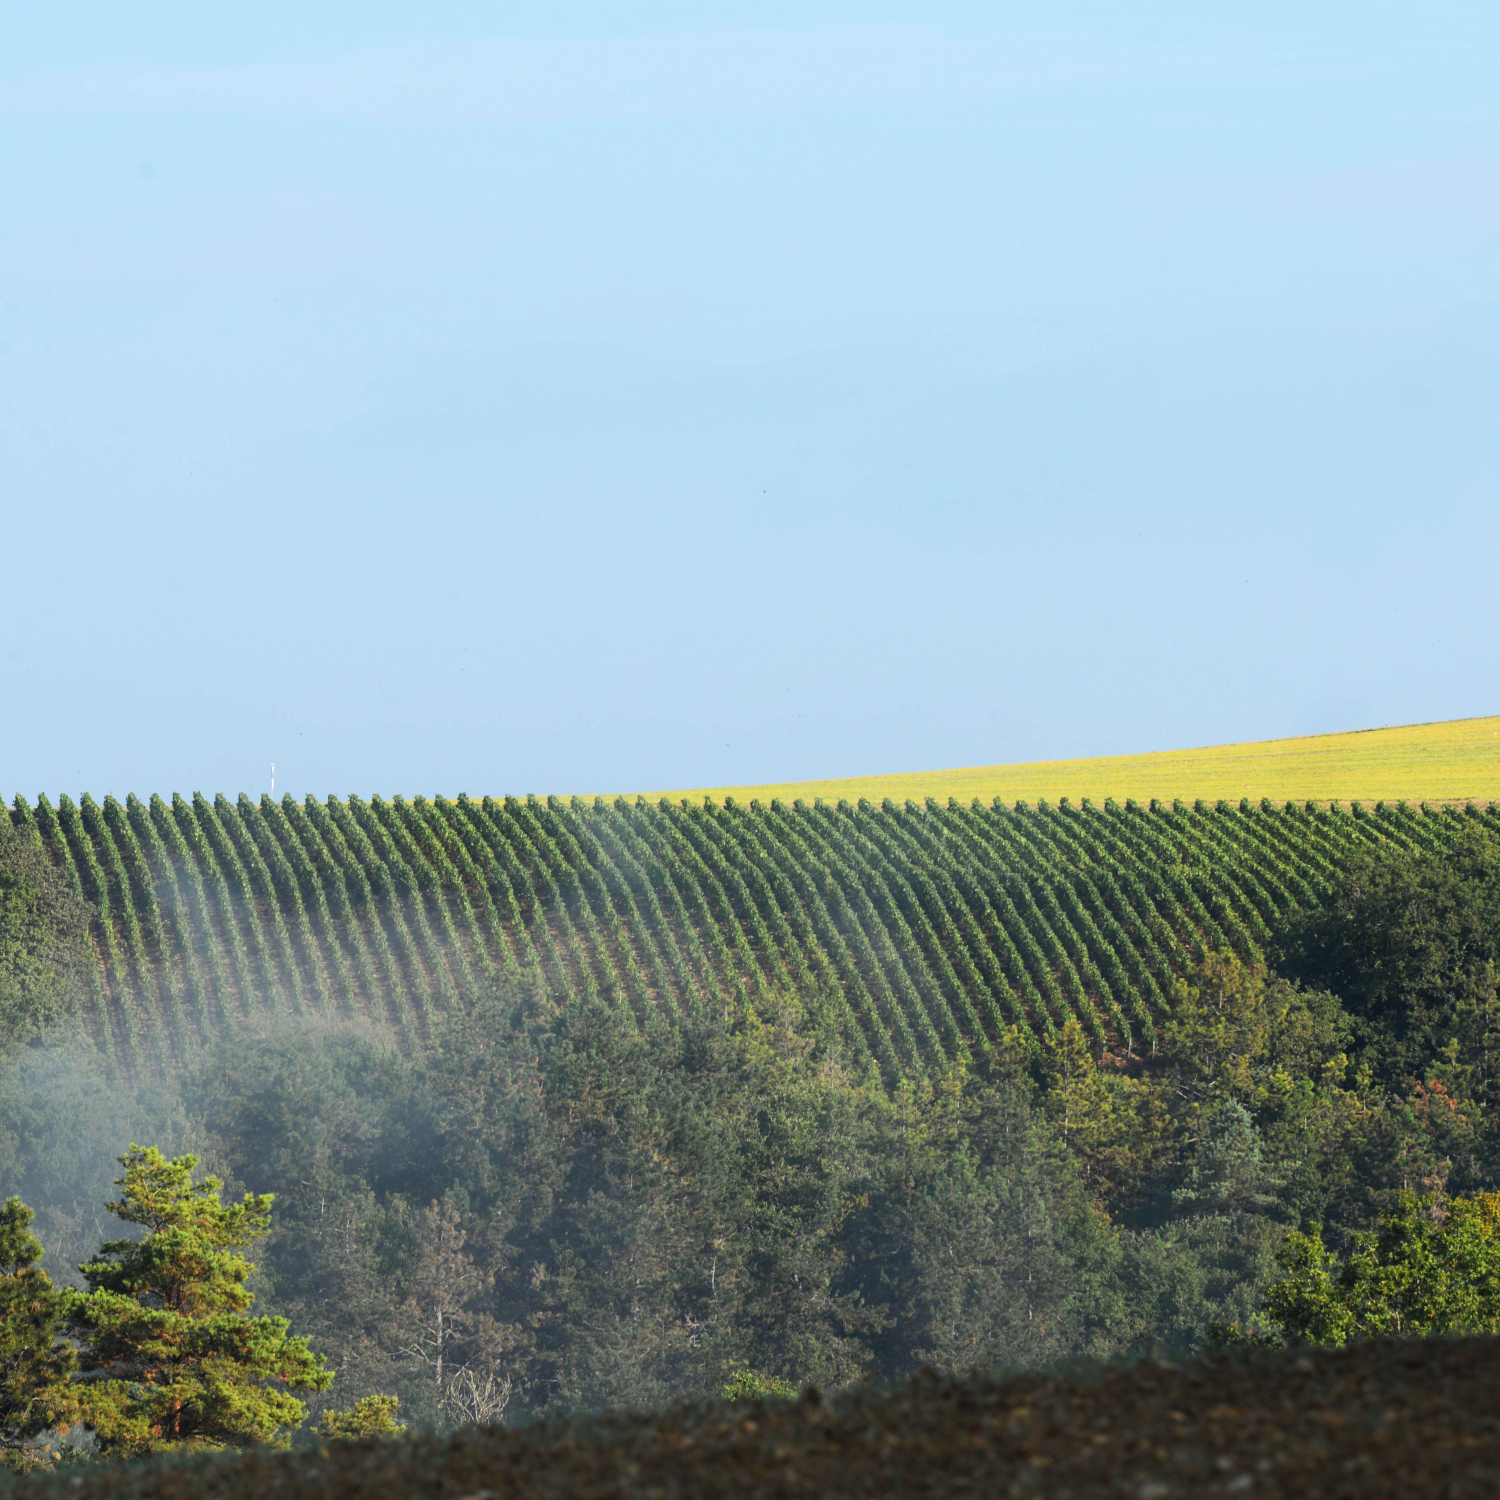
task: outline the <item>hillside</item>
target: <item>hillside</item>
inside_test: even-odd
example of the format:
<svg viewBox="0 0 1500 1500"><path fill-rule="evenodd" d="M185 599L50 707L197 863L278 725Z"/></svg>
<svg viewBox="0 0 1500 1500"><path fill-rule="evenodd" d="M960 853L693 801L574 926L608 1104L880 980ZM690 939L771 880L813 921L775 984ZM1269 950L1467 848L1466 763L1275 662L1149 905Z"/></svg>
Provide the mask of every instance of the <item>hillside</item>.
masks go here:
<svg viewBox="0 0 1500 1500"><path fill-rule="evenodd" d="M1487 801L1500 795L1500 717L1480 718L1173 751L847 778L827 781L675 791L657 795L770 800L925 798L1004 801L1071 798L1137 800L1269 798L1273 801L1398 800L1440 802Z"/></svg>
<svg viewBox="0 0 1500 1500"><path fill-rule="evenodd" d="M560 1000L594 991L635 1016L720 1011L739 997L792 989L828 1004L858 1068L873 1063L887 1080L923 1073L989 1044L1011 1025L1032 1036L1052 1034L1072 1014L1100 1047L1150 1046L1175 981L1208 947L1259 953L1281 912L1320 901L1348 853L1383 843L1441 846L1467 816L1498 822L1496 811L1257 803L1092 805L818 804L482 799L203 799L15 803L12 822L36 836L97 910L91 1025L107 1053L131 1069L186 1057L265 1012L364 1016L388 1023L416 1044L443 1007L467 1004L490 973L536 972Z"/></svg>
<svg viewBox="0 0 1500 1500"><path fill-rule="evenodd" d="M1372 1342L1342 1350L1258 1352L1202 1359L1182 1367L1150 1363L1093 1373L951 1380L928 1374L889 1389L857 1388L823 1401L815 1393L771 1407L702 1403L655 1414L611 1414L514 1428L472 1428L446 1436L239 1455L206 1455L30 1481L26 1493L120 1500L229 1500L262 1495L348 1500L382 1497L713 1497L1057 1495L1162 1500L1173 1496L1448 1497L1492 1495L1500 1472L1500 1343L1493 1339Z"/></svg>

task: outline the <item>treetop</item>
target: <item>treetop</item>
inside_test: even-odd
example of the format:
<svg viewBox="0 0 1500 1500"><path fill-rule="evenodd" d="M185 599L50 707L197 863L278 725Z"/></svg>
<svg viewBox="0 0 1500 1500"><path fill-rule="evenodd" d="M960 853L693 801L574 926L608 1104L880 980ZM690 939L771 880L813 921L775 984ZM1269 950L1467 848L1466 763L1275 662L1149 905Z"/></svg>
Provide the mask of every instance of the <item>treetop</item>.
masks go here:
<svg viewBox="0 0 1500 1500"><path fill-rule="evenodd" d="M119 1201L108 1204L111 1211L125 1221L142 1225L149 1231L145 1239L106 1241L95 1259L79 1267L92 1290L118 1293L198 1318L220 1312L243 1312L255 1300L244 1284L256 1267L236 1251L268 1233L273 1194L246 1194L241 1203L226 1205L220 1201L221 1179L210 1176L195 1184L191 1175L199 1159L190 1153L169 1160L157 1149L134 1146L119 1159L126 1172L117 1184L124 1190Z"/></svg>

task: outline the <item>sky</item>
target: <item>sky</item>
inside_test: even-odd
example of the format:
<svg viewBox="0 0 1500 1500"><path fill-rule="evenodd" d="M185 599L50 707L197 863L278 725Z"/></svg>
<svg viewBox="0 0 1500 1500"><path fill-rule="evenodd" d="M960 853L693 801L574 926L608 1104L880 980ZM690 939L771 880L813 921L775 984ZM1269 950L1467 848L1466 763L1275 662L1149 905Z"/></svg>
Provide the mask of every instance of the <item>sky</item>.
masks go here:
<svg viewBox="0 0 1500 1500"><path fill-rule="evenodd" d="M315 793L606 793L753 783L1170 748L1500 712L1500 90L1500 9L1488 4L833 4L267 4L0 6L0 793L265 792Z"/></svg>

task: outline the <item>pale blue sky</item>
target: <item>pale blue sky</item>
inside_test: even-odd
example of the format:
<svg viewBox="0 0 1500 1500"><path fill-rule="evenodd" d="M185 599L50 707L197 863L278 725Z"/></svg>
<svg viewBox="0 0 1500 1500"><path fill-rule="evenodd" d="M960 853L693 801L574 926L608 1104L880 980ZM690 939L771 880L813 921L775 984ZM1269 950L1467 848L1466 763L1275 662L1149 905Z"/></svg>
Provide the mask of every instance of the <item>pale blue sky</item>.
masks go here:
<svg viewBox="0 0 1500 1500"><path fill-rule="evenodd" d="M649 5L548 7L268 5L228 18L200 5L0 7L0 506L5 566L0 792L263 791L274 758L278 791L611 791L825 776L1157 748L1499 711L1500 519L1500 11L1491 5L1147 6Z"/></svg>

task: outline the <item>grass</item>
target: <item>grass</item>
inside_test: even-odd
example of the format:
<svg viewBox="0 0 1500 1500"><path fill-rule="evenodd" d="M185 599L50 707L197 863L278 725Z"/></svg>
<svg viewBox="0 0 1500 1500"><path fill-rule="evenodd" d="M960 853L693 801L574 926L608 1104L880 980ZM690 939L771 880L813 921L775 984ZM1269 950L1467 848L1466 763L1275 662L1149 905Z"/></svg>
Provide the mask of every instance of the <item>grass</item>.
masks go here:
<svg viewBox="0 0 1500 1500"><path fill-rule="evenodd" d="M1153 1500L1222 1495L1419 1500L1496 1494L1500 1483L1500 1339L1366 1343L1343 1350L1240 1351L1176 1366L1154 1362L1068 1373L948 1379L925 1373L905 1384L769 1403L700 1403L657 1412L563 1419L511 1430L473 1428L446 1435L98 1467L18 1484L17 1500L528 1500L618 1500L801 1497L1058 1496Z"/></svg>
<svg viewBox="0 0 1500 1500"><path fill-rule="evenodd" d="M1182 750L789 783L679 790L649 796L752 800L859 800L946 798L1014 801L1104 799L1218 800L1329 801L1487 802L1500 797L1500 720L1497 716Z"/></svg>

